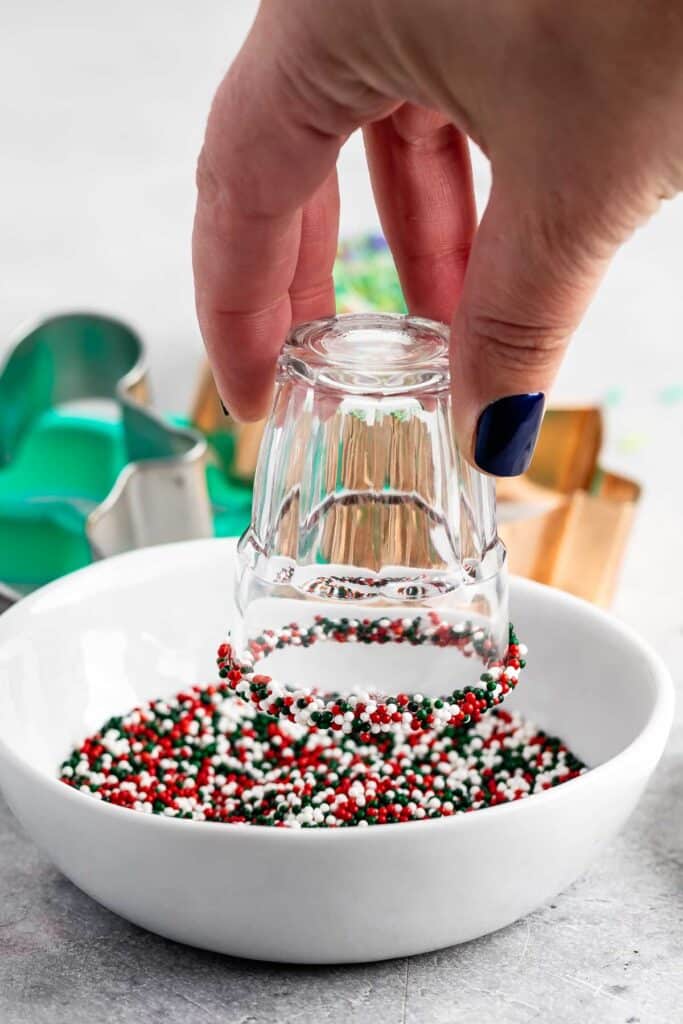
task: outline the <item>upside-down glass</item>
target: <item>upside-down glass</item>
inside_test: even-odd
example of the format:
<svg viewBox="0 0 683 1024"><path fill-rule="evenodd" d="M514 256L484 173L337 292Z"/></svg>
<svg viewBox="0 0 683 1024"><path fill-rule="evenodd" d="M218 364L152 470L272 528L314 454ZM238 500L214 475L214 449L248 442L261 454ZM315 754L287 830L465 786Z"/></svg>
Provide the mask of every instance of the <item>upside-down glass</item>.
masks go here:
<svg viewBox="0 0 683 1024"><path fill-rule="evenodd" d="M471 657L473 644L440 645L434 637L435 622L462 631L463 636L486 637L488 659L504 656L507 645L508 619L505 549L497 537L494 482L470 466L459 454L452 429L451 402L457 400L457 380L452 395L448 358L449 329L429 320L388 314L352 314L313 322L294 329L280 356L273 409L262 442L255 481L251 524L239 542L237 605L243 624L235 639L243 650L269 630L286 640L269 655L268 671L293 688L315 689L322 697L361 692L377 700L397 692L437 696L476 681L481 669ZM393 640L399 632L406 643L290 643L291 637L316 628L323 640L349 630L356 641L355 620L384 627L391 623Z"/></svg>

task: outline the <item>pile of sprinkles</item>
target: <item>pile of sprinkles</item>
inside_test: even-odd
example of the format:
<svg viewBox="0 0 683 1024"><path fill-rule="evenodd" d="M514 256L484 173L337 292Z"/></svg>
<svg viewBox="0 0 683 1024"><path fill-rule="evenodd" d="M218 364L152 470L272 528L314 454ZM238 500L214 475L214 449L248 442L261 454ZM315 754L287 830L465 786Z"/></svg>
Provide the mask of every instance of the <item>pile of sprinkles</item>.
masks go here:
<svg viewBox="0 0 683 1024"><path fill-rule="evenodd" d="M153 701L122 716L110 719L63 763L59 774L63 782L97 799L145 813L201 821L299 828L366 826L446 817L524 798L575 778L586 768L562 743L504 709L495 709L469 729L447 728L418 732L395 725L365 741L351 734L299 724L263 714L222 684L187 690L170 699Z"/></svg>
<svg viewBox="0 0 683 1024"><path fill-rule="evenodd" d="M372 619L316 617L312 625L304 629L295 622L276 630L268 629L249 641L245 652L238 653L229 642L219 646L217 662L219 674L238 695L251 702L262 712L307 726L314 726L357 735L363 740L399 724L413 730L466 727L476 723L486 711L498 705L517 684L520 670L525 666L526 647L520 644L512 626L509 631L509 644L503 659L494 660L494 645L484 629L467 622L455 626L444 622L435 611L412 618L382 618ZM323 641L337 643L430 645L440 647L455 647L465 657L478 656L485 665L477 686L467 686L435 699L418 694L400 694L383 699L365 692L326 697L311 689L296 689L256 670L257 664L274 651L290 646L306 648Z"/></svg>
<svg viewBox="0 0 683 1024"><path fill-rule="evenodd" d="M311 632L294 626L255 638L240 662L226 644L219 651L220 681L205 687L191 687L170 698L153 700L109 721L74 750L58 771L62 782L96 799L148 814L210 822L297 828L361 827L446 817L522 799L577 777L587 769L564 745L521 717L495 706L515 684L524 652L513 633L505 662L488 666L478 686L454 692L450 703L402 694L384 704L337 698L338 707L322 710L299 697L287 704L292 693L279 694L249 667L277 646L306 646L323 638L347 643L354 634L357 642L457 643L463 652L487 657L486 638L471 629L443 632L443 624L431 620L428 628L420 619L364 621L319 619Z"/></svg>

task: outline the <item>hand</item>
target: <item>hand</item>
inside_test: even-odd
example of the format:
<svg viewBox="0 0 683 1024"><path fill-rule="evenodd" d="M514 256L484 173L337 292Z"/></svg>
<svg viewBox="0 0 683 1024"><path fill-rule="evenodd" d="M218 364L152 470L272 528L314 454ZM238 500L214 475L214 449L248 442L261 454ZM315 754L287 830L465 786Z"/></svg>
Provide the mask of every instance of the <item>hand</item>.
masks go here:
<svg viewBox="0 0 683 1024"><path fill-rule="evenodd" d="M257 419L267 411L278 352L291 324L334 313L332 270L336 251L339 203L335 167L340 147L353 130L363 127L375 198L411 312L453 323L452 363L456 428L463 452L485 471L507 476L524 471L530 459L546 393L558 369L564 349L617 247L667 198L683 188L683 4L674 0L617 0L561 2L557 0L373 0L264 0L249 36L216 94L199 163L194 259L198 316L223 401L238 418ZM493 184L486 212L477 230L466 135L490 157Z"/></svg>

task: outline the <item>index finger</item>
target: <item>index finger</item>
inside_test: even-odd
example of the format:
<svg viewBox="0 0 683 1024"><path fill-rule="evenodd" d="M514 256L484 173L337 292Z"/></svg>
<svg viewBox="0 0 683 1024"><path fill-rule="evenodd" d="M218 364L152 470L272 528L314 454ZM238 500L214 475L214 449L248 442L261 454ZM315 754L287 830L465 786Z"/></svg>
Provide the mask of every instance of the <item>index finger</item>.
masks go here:
<svg viewBox="0 0 683 1024"><path fill-rule="evenodd" d="M198 318L222 400L240 419L256 419L264 414L269 400L277 355L291 323L292 311L289 291L297 271L302 227L302 206L331 174L344 136L316 130L307 120L305 108L282 71L262 50L271 43L254 32L220 86L211 109L198 170L198 194L193 237L193 261ZM298 275L297 290L306 290L306 282Z"/></svg>

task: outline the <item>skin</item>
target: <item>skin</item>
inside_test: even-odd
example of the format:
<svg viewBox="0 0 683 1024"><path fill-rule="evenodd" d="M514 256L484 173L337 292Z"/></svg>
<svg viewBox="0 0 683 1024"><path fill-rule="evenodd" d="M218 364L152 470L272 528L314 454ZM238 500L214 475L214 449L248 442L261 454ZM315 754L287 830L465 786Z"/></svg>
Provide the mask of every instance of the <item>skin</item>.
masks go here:
<svg viewBox="0 0 683 1024"><path fill-rule="evenodd" d="M362 127L376 203L411 312L451 323L456 427L461 448L471 460L477 419L487 403L506 395L549 390L567 345L616 250L661 202L683 189L683 0L573 0L343 0L264 0L250 34L215 95L197 170L198 192L193 247L198 317L223 402L238 419L253 420L267 413L278 351L291 324L334 313L332 270L337 244L339 202L335 167L340 147L353 131ZM483 219L477 227L466 136L480 145L492 164L492 190Z"/></svg>

